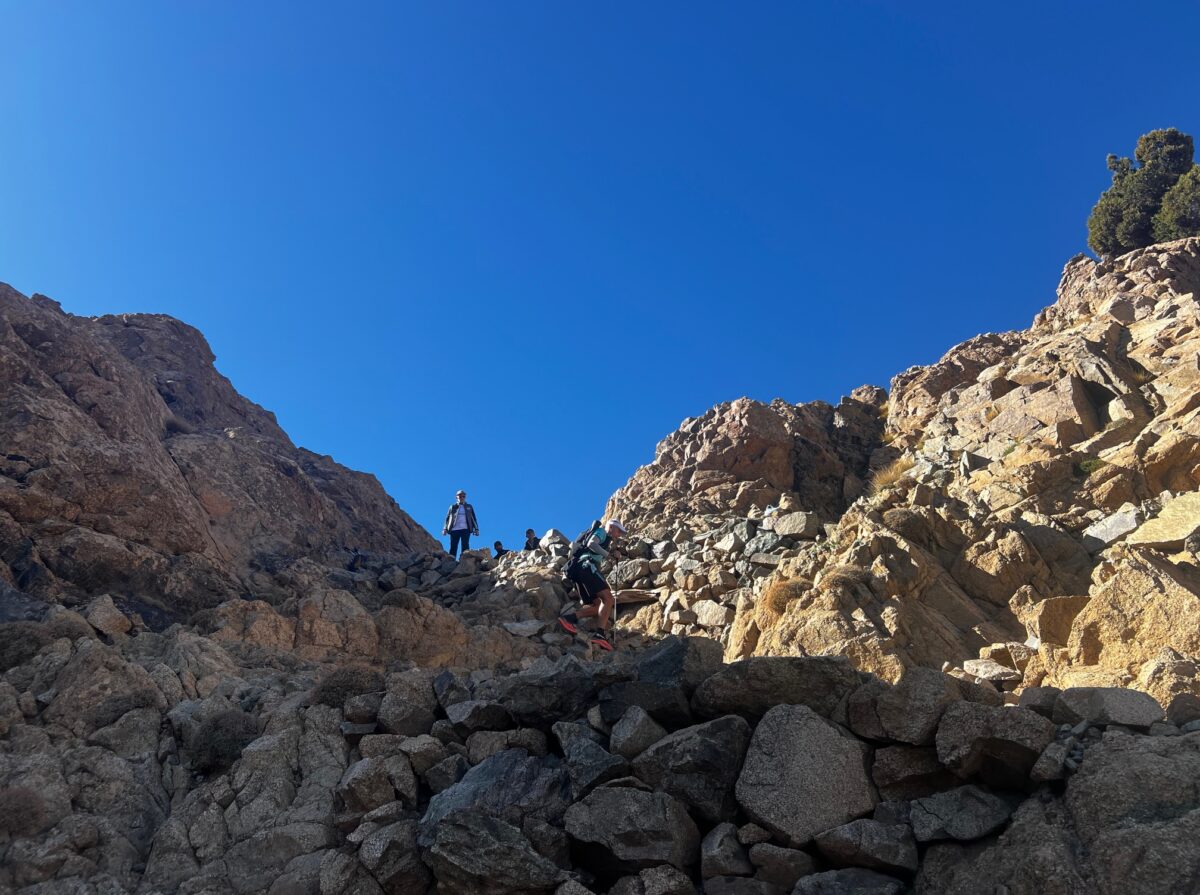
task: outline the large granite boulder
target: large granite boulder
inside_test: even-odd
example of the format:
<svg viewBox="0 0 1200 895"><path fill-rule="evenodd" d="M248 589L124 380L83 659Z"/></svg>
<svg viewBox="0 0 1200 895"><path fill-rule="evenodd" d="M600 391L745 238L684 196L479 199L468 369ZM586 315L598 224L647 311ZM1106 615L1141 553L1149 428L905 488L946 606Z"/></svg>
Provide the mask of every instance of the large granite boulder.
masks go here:
<svg viewBox="0 0 1200 895"><path fill-rule="evenodd" d="M664 793L643 791L636 788L602 786L567 809L563 825L583 854L585 866L597 866L607 870L619 869L629 872L667 863L682 870L696 863L701 835L683 803Z"/></svg>
<svg viewBox="0 0 1200 895"><path fill-rule="evenodd" d="M716 822L731 817L736 809L733 789L751 737L750 725L740 716L727 716L713 721L680 730L659 740L640 753L632 764L634 774L651 785L678 798L693 808L707 821Z"/></svg>
<svg viewBox="0 0 1200 895"><path fill-rule="evenodd" d="M793 846L803 846L819 833L871 813L879 798L867 772L870 749L859 741L846 736L811 709L800 705L780 705L768 711L755 729L736 788L736 799L747 816Z"/></svg>

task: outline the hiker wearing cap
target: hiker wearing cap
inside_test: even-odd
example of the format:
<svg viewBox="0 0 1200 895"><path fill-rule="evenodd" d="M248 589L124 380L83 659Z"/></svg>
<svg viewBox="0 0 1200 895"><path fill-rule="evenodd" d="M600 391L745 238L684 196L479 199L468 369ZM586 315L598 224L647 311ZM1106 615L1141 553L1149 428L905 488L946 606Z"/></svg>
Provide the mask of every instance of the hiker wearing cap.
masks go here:
<svg viewBox="0 0 1200 895"><path fill-rule="evenodd" d="M469 542L471 534L478 535L479 531L475 512L471 504L466 502L466 491L459 490L456 494L456 503L451 505L447 514L443 529L443 535L450 535L450 555L457 558L461 553L470 549Z"/></svg>
<svg viewBox="0 0 1200 895"><path fill-rule="evenodd" d="M564 611L558 618L559 625L572 635L577 634L580 619L596 617L599 625L591 637L591 644L608 651L612 651L613 646L607 632L614 605L614 598L610 587L600 572L601 564L608 555L614 542L626 533L623 525L615 519L610 519L602 526L598 526L575 548L564 570L569 580L575 583L583 606L576 611Z"/></svg>

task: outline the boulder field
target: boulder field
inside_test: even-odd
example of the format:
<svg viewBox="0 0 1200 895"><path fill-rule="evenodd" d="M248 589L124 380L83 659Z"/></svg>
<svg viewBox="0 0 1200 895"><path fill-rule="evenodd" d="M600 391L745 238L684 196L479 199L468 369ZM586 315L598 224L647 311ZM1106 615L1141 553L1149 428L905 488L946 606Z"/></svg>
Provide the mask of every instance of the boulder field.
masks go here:
<svg viewBox="0 0 1200 895"><path fill-rule="evenodd" d="M605 574L633 605L620 604L616 654L595 656L558 629L568 539L551 529L535 549L494 560L483 550L453 561L371 478L294 445L269 413L235 392L197 331L161 315L80 318L0 285L0 892L34 895L391 895L395 893L753 895L1193 895L1200 884L1200 239L1189 238L1099 263L1080 256L1066 266L1056 301L1026 331L981 335L882 387L862 386L837 404L731 401L683 423L607 505L631 529Z"/></svg>

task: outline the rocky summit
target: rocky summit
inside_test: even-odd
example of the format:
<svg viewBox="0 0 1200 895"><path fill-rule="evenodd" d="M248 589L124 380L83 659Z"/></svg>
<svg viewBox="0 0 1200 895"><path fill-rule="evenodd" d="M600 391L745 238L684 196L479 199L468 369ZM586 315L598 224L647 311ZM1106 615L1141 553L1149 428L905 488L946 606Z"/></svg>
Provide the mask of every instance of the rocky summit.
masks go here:
<svg viewBox="0 0 1200 895"><path fill-rule="evenodd" d="M612 895L1041 895L1192 895L1200 882L1200 420L1200 240L1182 240L1099 263L1080 257L1067 264L1057 300L1025 332L982 335L880 387L862 386L838 404L732 401L684 423L608 502L631 528L605 572L620 594L616 653L595 656L558 628L569 539L552 529L535 550L451 559L370 478L294 446L269 413L234 392L198 332L165 316L74 318L47 298L0 292L0 891L45 895L373 895L387 893Z"/></svg>

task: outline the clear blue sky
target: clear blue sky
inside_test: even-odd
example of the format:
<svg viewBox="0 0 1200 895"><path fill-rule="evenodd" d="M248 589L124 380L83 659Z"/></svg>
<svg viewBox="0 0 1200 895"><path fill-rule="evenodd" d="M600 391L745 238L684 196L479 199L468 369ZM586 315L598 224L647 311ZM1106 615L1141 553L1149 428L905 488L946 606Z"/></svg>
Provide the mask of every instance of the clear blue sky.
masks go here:
<svg viewBox="0 0 1200 895"><path fill-rule="evenodd" d="M1171 125L1198 134L1195 46L1200 6L1159 3L1151 16L1124 2L598 3L0 2L0 280L55 297L72 313L164 312L205 332L224 372L245 395L273 410L297 443L377 475L403 506L436 534L455 488L466 487L483 523L483 538L516 546L525 527L580 529L680 420L735 397L833 400L863 382L879 383L977 333L1022 327L1051 299L1063 262L1085 247L1085 216L1107 182L1106 152L1129 154L1139 133Z"/></svg>

